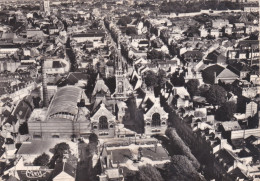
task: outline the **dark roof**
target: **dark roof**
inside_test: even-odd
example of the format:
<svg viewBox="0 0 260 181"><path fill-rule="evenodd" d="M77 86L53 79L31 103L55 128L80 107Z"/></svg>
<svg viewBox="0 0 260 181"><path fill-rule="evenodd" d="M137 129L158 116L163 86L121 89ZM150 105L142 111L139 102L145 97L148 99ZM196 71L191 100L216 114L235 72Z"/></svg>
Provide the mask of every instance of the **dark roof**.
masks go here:
<svg viewBox="0 0 260 181"><path fill-rule="evenodd" d="M247 179L246 175L237 167L229 173L234 180L237 180L237 178L243 179Z"/></svg>
<svg viewBox="0 0 260 181"><path fill-rule="evenodd" d="M232 145L235 149L239 149L243 148L244 144L244 139L242 138L240 139L235 139L231 140L232 144Z"/></svg>
<svg viewBox="0 0 260 181"><path fill-rule="evenodd" d="M160 160L160 161L162 160L169 159L169 157L166 151L163 147L159 146L158 145L155 151L155 147L143 147L142 150L143 156L146 157L150 158L152 160Z"/></svg>
<svg viewBox="0 0 260 181"><path fill-rule="evenodd" d="M14 144L14 140L11 138L6 138L6 140L5 144Z"/></svg>
<svg viewBox="0 0 260 181"><path fill-rule="evenodd" d="M135 76L130 80L130 83L133 87L134 89L136 85L138 81L138 80L137 76Z"/></svg>
<svg viewBox="0 0 260 181"><path fill-rule="evenodd" d="M219 158L224 160L222 161L228 165L228 166L232 166L234 163L235 159L231 154L231 153L224 149L222 149L217 152Z"/></svg>
<svg viewBox="0 0 260 181"><path fill-rule="evenodd" d="M197 50L191 50L193 51L188 51L183 54L184 58L189 59L189 58L196 59L202 59L203 55L203 53L201 51Z"/></svg>
<svg viewBox="0 0 260 181"><path fill-rule="evenodd" d="M5 152L5 148L1 147L0 148L0 158Z"/></svg>
<svg viewBox="0 0 260 181"><path fill-rule="evenodd" d="M253 135L250 136L245 139L247 141L245 142L251 143L257 140L257 138Z"/></svg>
<svg viewBox="0 0 260 181"><path fill-rule="evenodd" d="M15 125L17 121L17 117L13 115L10 115L4 123L4 124L9 123L11 126L14 122Z"/></svg>
<svg viewBox="0 0 260 181"><path fill-rule="evenodd" d="M212 60L214 64L215 63L221 63L217 61L220 60L224 60L225 62L225 58L226 59L224 55L223 55L219 52L215 50L215 51L212 52L207 55L206 59Z"/></svg>
<svg viewBox="0 0 260 181"><path fill-rule="evenodd" d="M71 37L101 37L105 36L105 32L89 32L87 33L76 34Z"/></svg>
<svg viewBox="0 0 260 181"><path fill-rule="evenodd" d="M53 68L61 68L62 66L61 62L59 61L53 61L52 69Z"/></svg>
<svg viewBox="0 0 260 181"><path fill-rule="evenodd" d="M86 73L78 72L73 72L69 74L67 78L68 84L73 85L77 83L78 83L79 80L86 80L88 79L88 75Z"/></svg>
<svg viewBox="0 0 260 181"><path fill-rule="evenodd" d="M258 45L259 47L259 40L243 40L239 42L239 46L245 46Z"/></svg>
<svg viewBox="0 0 260 181"><path fill-rule="evenodd" d="M210 84L214 83L214 78L215 80L214 73L216 73L216 76L220 74L225 68L217 64L210 66L204 69L202 72L203 81L206 83L210 83Z"/></svg>
<svg viewBox="0 0 260 181"><path fill-rule="evenodd" d="M247 71L250 72L251 70L251 68L247 65L242 63L236 62L238 63L233 63L232 65L228 65L227 68L228 68L234 72L239 75L240 72L246 71L247 73Z"/></svg>
<svg viewBox="0 0 260 181"><path fill-rule="evenodd" d="M20 48L21 46L17 44L2 44L1 46L0 44L0 48Z"/></svg>
<svg viewBox="0 0 260 181"><path fill-rule="evenodd" d="M117 149L115 150L109 150L107 151L108 155L111 155L111 151L112 153L112 160L114 164L117 163L123 163L128 162L126 161L132 158L132 154L130 150L128 149Z"/></svg>
<svg viewBox="0 0 260 181"><path fill-rule="evenodd" d="M145 113L146 113L152 108L154 104L153 101L152 102L150 98L149 98L144 102L142 104L143 107L141 108L143 108Z"/></svg>
<svg viewBox="0 0 260 181"><path fill-rule="evenodd" d="M30 114L31 114L32 110L31 106L27 103L25 102L27 101L24 100L20 101L14 112L15 117L16 116L19 116L20 119L25 119L29 118Z"/></svg>

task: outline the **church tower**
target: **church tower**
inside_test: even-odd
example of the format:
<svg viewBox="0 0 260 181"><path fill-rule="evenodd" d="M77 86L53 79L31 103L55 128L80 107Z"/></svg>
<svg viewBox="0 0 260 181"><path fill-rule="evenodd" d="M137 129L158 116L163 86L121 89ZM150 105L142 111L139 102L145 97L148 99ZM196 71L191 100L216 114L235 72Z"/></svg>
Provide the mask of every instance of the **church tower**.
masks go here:
<svg viewBox="0 0 260 181"><path fill-rule="evenodd" d="M115 94L116 92L116 97L126 97L125 86L125 77L122 64L120 57L118 57L117 61L117 65L115 73L116 83L116 87Z"/></svg>
<svg viewBox="0 0 260 181"><path fill-rule="evenodd" d="M44 0L44 7L43 5L44 9L44 12L49 14L50 12L50 4L49 0Z"/></svg>

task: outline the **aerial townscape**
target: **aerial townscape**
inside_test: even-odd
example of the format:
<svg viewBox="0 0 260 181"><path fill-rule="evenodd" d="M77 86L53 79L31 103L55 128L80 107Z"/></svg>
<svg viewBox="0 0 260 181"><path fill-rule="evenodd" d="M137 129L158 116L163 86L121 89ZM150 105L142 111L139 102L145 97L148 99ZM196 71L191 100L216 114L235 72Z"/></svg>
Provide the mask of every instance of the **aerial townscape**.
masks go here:
<svg viewBox="0 0 260 181"><path fill-rule="evenodd" d="M260 181L260 118L259 25L259 0L66 0L0 0L0 181Z"/></svg>

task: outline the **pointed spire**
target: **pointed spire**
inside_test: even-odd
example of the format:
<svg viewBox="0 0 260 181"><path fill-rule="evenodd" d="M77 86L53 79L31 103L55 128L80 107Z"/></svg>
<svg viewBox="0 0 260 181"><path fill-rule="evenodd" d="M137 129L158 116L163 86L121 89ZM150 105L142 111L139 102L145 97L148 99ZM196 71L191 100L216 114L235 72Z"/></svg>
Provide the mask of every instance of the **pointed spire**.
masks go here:
<svg viewBox="0 0 260 181"><path fill-rule="evenodd" d="M99 71L96 79L98 80L102 79L100 78L100 74Z"/></svg>

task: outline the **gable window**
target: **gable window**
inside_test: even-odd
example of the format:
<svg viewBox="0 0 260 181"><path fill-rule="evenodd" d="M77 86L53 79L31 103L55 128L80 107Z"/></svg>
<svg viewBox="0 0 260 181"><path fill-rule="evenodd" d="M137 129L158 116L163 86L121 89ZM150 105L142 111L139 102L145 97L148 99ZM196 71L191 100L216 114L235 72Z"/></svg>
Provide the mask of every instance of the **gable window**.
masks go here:
<svg viewBox="0 0 260 181"><path fill-rule="evenodd" d="M158 113L154 113L152 116L152 122L151 126L154 127L162 126L161 125L160 114Z"/></svg>
<svg viewBox="0 0 260 181"><path fill-rule="evenodd" d="M108 124L107 117L105 116L101 116L99 119L99 129L101 130L108 129Z"/></svg>

